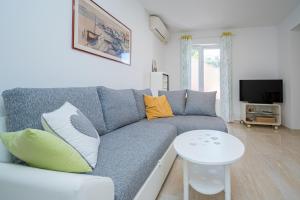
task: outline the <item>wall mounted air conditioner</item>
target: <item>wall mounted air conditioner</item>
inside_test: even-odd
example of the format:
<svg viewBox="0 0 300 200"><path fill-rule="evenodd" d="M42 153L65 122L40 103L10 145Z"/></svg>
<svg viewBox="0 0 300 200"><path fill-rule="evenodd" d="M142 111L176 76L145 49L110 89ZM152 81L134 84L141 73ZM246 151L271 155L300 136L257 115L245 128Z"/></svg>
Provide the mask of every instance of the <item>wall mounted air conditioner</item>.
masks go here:
<svg viewBox="0 0 300 200"><path fill-rule="evenodd" d="M167 43L169 38L169 32L167 28L161 19L157 16L150 16L150 27L151 29L154 33L162 42Z"/></svg>

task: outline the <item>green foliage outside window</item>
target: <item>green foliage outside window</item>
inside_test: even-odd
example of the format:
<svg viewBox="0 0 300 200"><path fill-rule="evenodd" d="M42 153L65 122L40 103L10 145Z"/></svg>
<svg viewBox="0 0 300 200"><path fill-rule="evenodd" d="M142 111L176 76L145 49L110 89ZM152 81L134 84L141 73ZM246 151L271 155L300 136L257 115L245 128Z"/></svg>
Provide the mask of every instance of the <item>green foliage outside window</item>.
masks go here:
<svg viewBox="0 0 300 200"><path fill-rule="evenodd" d="M220 57L218 56L214 56L216 57L206 57L205 60L205 64L208 64L213 66L217 68L221 67L220 66ZM192 59L194 60L198 60L199 58L199 51L195 49L192 49Z"/></svg>
<svg viewBox="0 0 300 200"><path fill-rule="evenodd" d="M213 66L219 68L220 66L220 58L217 56L213 57L208 57L205 59L205 63Z"/></svg>
<svg viewBox="0 0 300 200"><path fill-rule="evenodd" d="M192 59L198 59L199 57L199 51L195 49L192 49Z"/></svg>

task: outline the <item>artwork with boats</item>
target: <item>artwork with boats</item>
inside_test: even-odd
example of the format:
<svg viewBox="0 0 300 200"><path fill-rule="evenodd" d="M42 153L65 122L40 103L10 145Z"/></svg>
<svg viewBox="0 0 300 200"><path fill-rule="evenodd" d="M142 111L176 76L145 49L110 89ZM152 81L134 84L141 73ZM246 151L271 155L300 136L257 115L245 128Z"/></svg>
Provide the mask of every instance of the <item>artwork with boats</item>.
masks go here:
<svg viewBox="0 0 300 200"><path fill-rule="evenodd" d="M130 65L131 59L131 30L122 23L112 16L98 5L91 0L73 0L73 48L97 55L117 61Z"/></svg>

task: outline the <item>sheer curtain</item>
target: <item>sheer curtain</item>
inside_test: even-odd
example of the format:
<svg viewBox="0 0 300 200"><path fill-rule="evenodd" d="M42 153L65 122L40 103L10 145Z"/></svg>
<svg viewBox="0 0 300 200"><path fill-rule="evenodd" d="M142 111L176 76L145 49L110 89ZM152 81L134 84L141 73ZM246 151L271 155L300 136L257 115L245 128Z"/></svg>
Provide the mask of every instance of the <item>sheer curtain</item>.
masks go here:
<svg viewBox="0 0 300 200"><path fill-rule="evenodd" d="M191 63L192 45L192 36L190 35L183 35L182 37L181 35L180 48L180 87L183 89L190 89L191 87Z"/></svg>
<svg viewBox="0 0 300 200"><path fill-rule="evenodd" d="M220 45L221 47L220 68L220 113L222 118L227 122L231 122L233 121L232 112L233 107L232 92L232 33L228 32L224 32L221 37L221 40Z"/></svg>

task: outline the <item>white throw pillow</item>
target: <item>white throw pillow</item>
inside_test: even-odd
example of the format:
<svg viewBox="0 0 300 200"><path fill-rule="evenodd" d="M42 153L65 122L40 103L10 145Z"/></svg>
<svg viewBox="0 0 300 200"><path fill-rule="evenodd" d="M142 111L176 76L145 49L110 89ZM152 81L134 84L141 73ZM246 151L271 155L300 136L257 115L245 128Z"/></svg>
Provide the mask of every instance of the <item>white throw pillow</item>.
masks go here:
<svg viewBox="0 0 300 200"><path fill-rule="evenodd" d="M87 161L92 168L95 168L97 161L98 153L98 149L100 142L100 137L98 133L92 124L86 116L78 109L74 106L68 102L65 102L63 106L56 110L52 112L48 113L43 113L41 119L43 128L47 131L57 135L63 139L81 154L83 158Z"/></svg>

